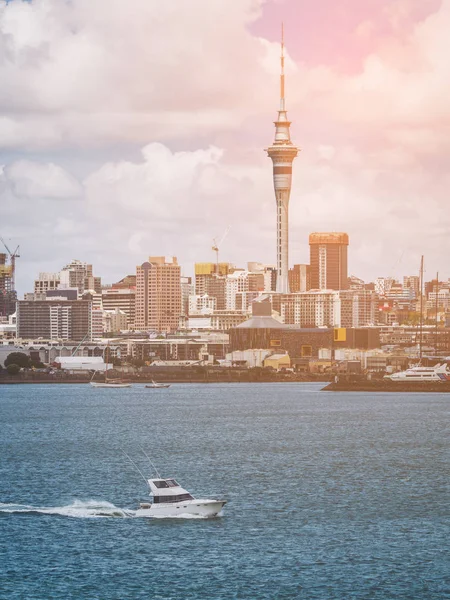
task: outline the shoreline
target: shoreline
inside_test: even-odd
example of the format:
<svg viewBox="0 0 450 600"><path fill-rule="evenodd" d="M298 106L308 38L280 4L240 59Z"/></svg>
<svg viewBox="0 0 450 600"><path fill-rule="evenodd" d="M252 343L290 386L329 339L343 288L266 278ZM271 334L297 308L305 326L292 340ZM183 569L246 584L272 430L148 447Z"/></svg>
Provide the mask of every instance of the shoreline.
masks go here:
<svg viewBox="0 0 450 600"><path fill-rule="evenodd" d="M132 384L151 384L154 379L159 383L170 384L216 384L239 383L320 383L324 385L328 384L330 379L306 378L299 379L289 378L270 378L253 379L243 376L244 377L220 378L201 378L195 377L189 378L121 378L124 382ZM59 378L41 378L37 379L25 378L1 378L0 385L41 384L90 384L90 378L83 379Z"/></svg>
<svg viewBox="0 0 450 600"><path fill-rule="evenodd" d="M333 392L379 392L424 393L450 393L450 382L396 382L380 380L373 380L371 381L363 380L361 381L347 381L331 382L320 391Z"/></svg>

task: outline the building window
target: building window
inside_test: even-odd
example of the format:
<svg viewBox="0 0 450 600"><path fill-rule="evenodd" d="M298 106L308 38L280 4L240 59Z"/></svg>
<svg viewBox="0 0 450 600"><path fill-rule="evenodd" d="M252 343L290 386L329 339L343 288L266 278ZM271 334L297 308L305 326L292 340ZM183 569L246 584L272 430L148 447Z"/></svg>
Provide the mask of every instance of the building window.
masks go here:
<svg viewBox="0 0 450 600"><path fill-rule="evenodd" d="M304 358L311 358L312 356L312 346L310 345L302 345L301 348L301 357Z"/></svg>

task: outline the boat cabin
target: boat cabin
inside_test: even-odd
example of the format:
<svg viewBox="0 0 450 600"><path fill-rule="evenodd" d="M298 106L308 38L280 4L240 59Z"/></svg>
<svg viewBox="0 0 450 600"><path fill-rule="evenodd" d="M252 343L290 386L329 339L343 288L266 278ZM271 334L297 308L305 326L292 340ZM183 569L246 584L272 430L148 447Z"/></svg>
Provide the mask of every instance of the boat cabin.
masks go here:
<svg viewBox="0 0 450 600"><path fill-rule="evenodd" d="M170 478L168 479L149 479L148 482L153 497L153 501L155 504L160 503L172 503L195 499L194 497L177 483L175 479Z"/></svg>

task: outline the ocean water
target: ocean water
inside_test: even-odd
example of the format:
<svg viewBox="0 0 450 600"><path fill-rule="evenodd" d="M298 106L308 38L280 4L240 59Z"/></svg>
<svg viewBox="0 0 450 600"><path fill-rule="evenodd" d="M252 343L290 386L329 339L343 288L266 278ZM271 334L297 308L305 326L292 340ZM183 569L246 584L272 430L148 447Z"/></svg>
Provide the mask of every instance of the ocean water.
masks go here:
<svg viewBox="0 0 450 600"><path fill-rule="evenodd" d="M449 394L320 393L321 384L255 384L179 385L163 390L146 390L142 385L122 390L94 389L87 385L42 385L0 386L0 600L141 599L313 599L421 600L450 598ZM221 496L229 500L222 515L213 519L144 519L133 516L139 501L148 497L145 483L123 454L124 449L150 477L151 468L140 447L150 455L163 476L173 476L196 497Z"/></svg>

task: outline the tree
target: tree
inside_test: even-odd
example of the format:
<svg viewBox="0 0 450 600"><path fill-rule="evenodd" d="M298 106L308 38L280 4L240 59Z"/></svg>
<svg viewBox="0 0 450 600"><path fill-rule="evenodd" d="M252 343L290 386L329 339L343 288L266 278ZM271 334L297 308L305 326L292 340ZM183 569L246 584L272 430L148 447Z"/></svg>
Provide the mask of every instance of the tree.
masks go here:
<svg viewBox="0 0 450 600"><path fill-rule="evenodd" d="M121 366L122 363L120 358L116 357L114 357L111 361L114 367Z"/></svg>
<svg viewBox="0 0 450 600"><path fill-rule="evenodd" d="M40 361L31 361L30 363L30 367L37 369L45 369L45 364Z"/></svg>
<svg viewBox="0 0 450 600"><path fill-rule="evenodd" d="M30 368L30 358L27 354L20 352L11 352L7 357L4 363L6 367L13 364L19 366L19 368Z"/></svg>
<svg viewBox="0 0 450 600"><path fill-rule="evenodd" d="M9 375L15 375L19 373L21 368L19 365L12 363L10 363L6 368L7 371Z"/></svg>

